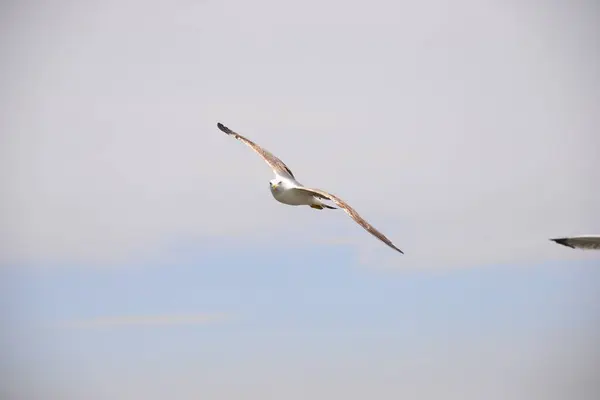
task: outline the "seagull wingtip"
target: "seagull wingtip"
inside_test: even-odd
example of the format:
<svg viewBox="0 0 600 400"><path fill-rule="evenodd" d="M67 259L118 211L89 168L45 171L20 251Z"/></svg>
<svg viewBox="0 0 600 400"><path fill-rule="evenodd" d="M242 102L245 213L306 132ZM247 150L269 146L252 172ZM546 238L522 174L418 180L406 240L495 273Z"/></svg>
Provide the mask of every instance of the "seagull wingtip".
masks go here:
<svg viewBox="0 0 600 400"><path fill-rule="evenodd" d="M228 128L221 123L219 122L217 122L217 126L219 129L227 134L232 134L233 132Z"/></svg>
<svg viewBox="0 0 600 400"><path fill-rule="evenodd" d="M576 248L574 246L569 243L568 242L566 238L550 238L549 240L561 245L572 248Z"/></svg>

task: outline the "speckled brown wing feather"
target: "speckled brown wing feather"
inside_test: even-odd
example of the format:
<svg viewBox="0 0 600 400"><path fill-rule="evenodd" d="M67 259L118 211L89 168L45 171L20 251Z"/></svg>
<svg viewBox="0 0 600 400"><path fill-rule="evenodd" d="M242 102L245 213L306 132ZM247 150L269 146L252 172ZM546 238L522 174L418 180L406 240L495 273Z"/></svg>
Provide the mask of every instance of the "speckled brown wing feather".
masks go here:
<svg viewBox="0 0 600 400"><path fill-rule="evenodd" d="M292 179L296 179L295 178L292 172L281 160L265 149L261 147L252 141L237 133L220 123L217 123L217 127L222 131L227 134L233 137L247 145L263 158L269 166L273 169L276 174L283 176L291 177Z"/></svg>
<svg viewBox="0 0 600 400"><path fill-rule="evenodd" d="M330 200L342 209L357 223L374 236L390 247L403 254L403 251L397 247L384 235L371 225L364 219L351 207L344 201L338 197L322 190L302 187L294 189L308 192L319 198Z"/></svg>

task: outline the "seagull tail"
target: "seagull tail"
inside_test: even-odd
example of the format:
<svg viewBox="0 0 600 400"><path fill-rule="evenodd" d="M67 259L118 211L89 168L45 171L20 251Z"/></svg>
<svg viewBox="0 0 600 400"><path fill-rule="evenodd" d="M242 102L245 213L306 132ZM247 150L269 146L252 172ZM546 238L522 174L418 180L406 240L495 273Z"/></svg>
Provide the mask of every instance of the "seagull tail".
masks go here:
<svg viewBox="0 0 600 400"><path fill-rule="evenodd" d="M323 210L324 208L331 209L337 209L337 207L334 207L326 204L322 202L317 200L316 203L311 204L310 207L316 209Z"/></svg>

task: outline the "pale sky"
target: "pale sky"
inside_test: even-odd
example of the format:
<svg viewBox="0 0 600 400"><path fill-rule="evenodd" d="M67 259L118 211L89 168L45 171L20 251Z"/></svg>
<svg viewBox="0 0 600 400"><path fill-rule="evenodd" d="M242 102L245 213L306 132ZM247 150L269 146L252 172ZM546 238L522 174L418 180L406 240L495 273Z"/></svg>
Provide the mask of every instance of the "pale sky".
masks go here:
<svg viewBox="0 0 600 400"><path fill-rule="evenodd" d="M592 1L566 2L443 0L350 2L338 0L292 2L259 1L54 1L48 2L4 2L0 7L0 189L0 281L3 331L0 337L4 398L116 399L187 398L389 398L584 399L598 391L600 314L600 253L570 250L550 242L548 238L600 232L600 43L600 7ZM329 190L347 201L407 254L399 255L369 235L343 213L284 206L273 199L267 185L273 173L255 153L215 128L219 121L280 156L304 185Z"/></svg>

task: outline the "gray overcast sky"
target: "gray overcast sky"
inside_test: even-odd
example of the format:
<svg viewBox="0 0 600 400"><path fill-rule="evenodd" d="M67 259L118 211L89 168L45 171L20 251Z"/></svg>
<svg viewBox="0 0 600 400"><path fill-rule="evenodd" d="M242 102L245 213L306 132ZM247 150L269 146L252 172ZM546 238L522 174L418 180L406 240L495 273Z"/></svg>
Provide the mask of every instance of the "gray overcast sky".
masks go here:
<svg viewBox="0 0 600 400"><path fill-rule="evenodd" d="M2 61L0 109L2 202L0 234L3 261L13 263L110 262L166 253L173 242L226 234L271 245L295 235L303 242L348 242L363 256L397 260L398 265L463 265L478 263L594 257L588 253L572 252L548 242L549 237L600 231L600 179L598 151L600 145L599 12L594 2L551 3L492 1L351 2L341 1L258 1L90 2L12 3L3 5L0 45ZM215 129L217 120L241 132L284 159L302 183L336 192L407 252L401 260L343 215L285 207L273 201L266 185L272 173L255 154Z"/></svg>

